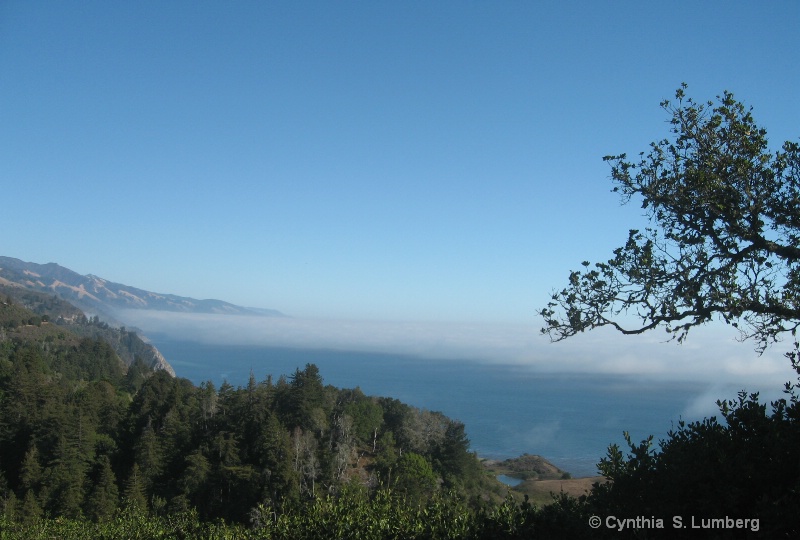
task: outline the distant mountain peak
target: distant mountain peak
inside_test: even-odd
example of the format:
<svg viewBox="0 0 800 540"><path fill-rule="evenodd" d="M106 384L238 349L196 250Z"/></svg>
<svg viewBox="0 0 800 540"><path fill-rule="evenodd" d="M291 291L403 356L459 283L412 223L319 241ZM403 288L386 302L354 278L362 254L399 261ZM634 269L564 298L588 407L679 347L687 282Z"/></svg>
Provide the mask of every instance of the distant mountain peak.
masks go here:
<svg viewBox="0 0 800 540"><path fill-rule="evenodd" d="M276 310L242 307L224 301L211 299L201 300L169 294L157 293L118 283L112 282L93 274L82 275L55 263L40 264L22 261L15 258L0 256L0 280L26 288L56 295L74 304L87 313L100 313L106 315L125 309L139 309L191 313L207 313L264 316L284 316Z"/></svg>

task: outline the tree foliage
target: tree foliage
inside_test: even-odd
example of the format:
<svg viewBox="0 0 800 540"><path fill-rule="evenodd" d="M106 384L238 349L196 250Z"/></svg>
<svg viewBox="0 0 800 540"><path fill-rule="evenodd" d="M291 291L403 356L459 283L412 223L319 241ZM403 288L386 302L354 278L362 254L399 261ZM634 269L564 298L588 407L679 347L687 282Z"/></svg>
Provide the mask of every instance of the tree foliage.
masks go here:
<svg viewBox="0 0 800 540"><path fill-rule="evenodd" d="M252 373L246 387L205 383L198 386L138 362L126 366L107 342L71 333L69 325L46 324L21 330L8 328L0 340L0 506L12 520L24 515L34 523L41 517L111 523L121 517L133 524L139 519L191 512L200 520L247 524L260 506L277 515L303 516L304 509L327 497L337 498L352 485L361 486L369 499L381 492L397 493L411 509L425 503L444 486L455 495L475 500L483 488L478 460L471 454L463 425L435 412L420 410L391 399L365 396L359 389L340 389L325 385L316 365L308 364L274 384L271 375L259 383ZM1 309L10 319L27 320L31 312L7 298ZM395 439L392 430L404 435Z"/></svg>
<svg viewBox="0 0 800 540"><path fill-rule="evenodd" d="M556 342L588 329L609 326L625 334L638 334L661 326L681 342L692 328L717 318L739 329L743 339L754 339L759 353L786 334L796 335L800 317L800 144L786 141L779 150L770 151L766 130L756 124L750 109L726 92L714 102L701 103L685 96L685 84L676 93L676 101L660 104L670 116L670 137L651 143L648 153L642 152L638 161L629 161L626 154L605 157L623 202L639 199L654 227L630 231L628 240L606 263L583 263L584 269L570 274L568 287L554 293L548 305L540 312L546 323L542 330ZM797 361L797 344L788 356Z"/></svg>
<svg viewBox="0 0 800 540"><path fill-rule="evenodd" d="M756 124L749 109L726 92L714 102L699 103L685 96L685 85L676 92L676 104L664 100L662 106L670 115L671 137L651 144L635 163L623 154L604 158L611 164L611 176L625 202L639 197L654 227L630 232L626 245L615 250L613 259L570 273L568 287L554 293L546 308L540 310L546 322L542 330L556 342L597 327L609 326L625 334L638 334L661 326L681 343L691 329L717 318L739 329L743 340L754 339L758 353L787 335L794 343L786 355L800 374L800 356L796 335L800 320L800 144L789 142L770 152L765 130ZM575 510L600 516L646 516L666 521L666 530L647 530L647 538L671 538L686 532L672 528L672 517L711 516L738 516L759 520L749 531L727 531L721 537L757 536L767 538L791 538L800 533L800 405L799 384L786 384L787 398L773 401L770 412L755 394L740 393L738 399L718 401L722 422L713 417L687 424L682 421L656 446L651 437L635 445L625 433L629 453L612 444L598 468L609 481L597 485ZM631 537L644 531L630 530Z"/></svg>
<svg viewBox="0 0 800 540"><path fill-rule="evenodd" d="M800 409L796 400L777 400L769 407L759 401L758 395L740 392L737 399L718 401L722 422L713 417L690 423L681 422L656 446L651 437L635 445L625 433L628 449L627 455L616 445L609 447L607 456L599 462L599 470L610 482L595 485L586 502L589 510L596 515L652 516L663 519L669 526L663 532L651 531L652 538L674 538L675 532L671 524L674 516L682 517L684 523L689 523L690 516L740 516L759 520L758 531L763 538L792 538L800 534L800 434Z"/></svg>

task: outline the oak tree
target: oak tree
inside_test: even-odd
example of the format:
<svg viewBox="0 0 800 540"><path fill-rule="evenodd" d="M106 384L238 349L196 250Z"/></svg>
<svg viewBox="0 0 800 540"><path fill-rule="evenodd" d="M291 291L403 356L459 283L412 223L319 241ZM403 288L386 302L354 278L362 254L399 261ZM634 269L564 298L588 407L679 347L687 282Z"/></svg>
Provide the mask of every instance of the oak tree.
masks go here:
<svg viewBox="0 0 800 540"><path fill-rule="evenodd" d="M686 84L676 91L675 102L665 101L660 105L670 115L670 136L654 143L633 162L624 154L604 157L611 167L611 177L624 203L638 199L652 225L644 230L631 230L627 240L606 263L583 263L583 269L571 272L567 287L553 293L550 302L540 312L546 322L542 332L557 342L589 329L608 326L626 334L639 334L660 326L681 343L692 328L719 319L739 329L742 340L753 339L759 353L787 335L793 338L793 347L786 355L800 372L796 334L800 321L800 143L786 141L779 150L770 150L766 130L755 123L751 109L726 92L714 102L699 103L685 95Z"/></svg>

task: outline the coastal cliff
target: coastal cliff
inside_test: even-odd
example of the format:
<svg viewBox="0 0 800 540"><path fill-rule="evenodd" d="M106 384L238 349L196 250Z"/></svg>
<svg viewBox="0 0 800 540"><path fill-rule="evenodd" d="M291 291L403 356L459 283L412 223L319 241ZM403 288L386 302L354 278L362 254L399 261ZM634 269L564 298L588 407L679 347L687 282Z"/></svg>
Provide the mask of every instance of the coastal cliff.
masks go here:
<svg viewBox="0 0 800 540"><path fill-rule="evenodd" d="M108 344L126 367L130 367L138 360L154 371L164 371L173 377L177 376L174 369L159 350L136 332L127 330L124 326L115 327L102 320L97 316L87 317L83 311L70 303L54 295L31 290L12 282L0 282L0 296L3 312L0 323L3 328L14 329L26 335L39 333L42 325L53 326L81 338L89 338L103 341Z"/></svg>

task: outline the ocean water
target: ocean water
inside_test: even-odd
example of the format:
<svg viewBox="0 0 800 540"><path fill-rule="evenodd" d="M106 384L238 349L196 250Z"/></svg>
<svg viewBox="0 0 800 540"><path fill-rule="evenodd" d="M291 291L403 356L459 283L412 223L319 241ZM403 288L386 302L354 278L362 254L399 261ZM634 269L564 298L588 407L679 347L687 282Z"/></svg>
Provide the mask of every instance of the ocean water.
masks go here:
<svg viewBox="0 0 800 540"><path fill-rule="evenodd" d="M282 374L289 375L309 362L317 365L325 383L344 388L360 388L366 395L389 396L417 407L441 412L464 423L474 451L482 457L503 459L527 453L541 455L576 477L597 475L596 463L605 455L609 444L616 443L625 449L622 432L629 431L635 443L652 434L656 439L663 438L679 419L696 420L685 415L689 406L708 391L708 385L694 382L661 381L613 375L541 373L524 366L495 364L467 361L430 359L390 354L252 346L209 345L155 335L150 337L179 374L197 384L210 380L218 387L225 380L235 386L246 386L251 370L259 382L271 374L275 380Z"/></svg>

